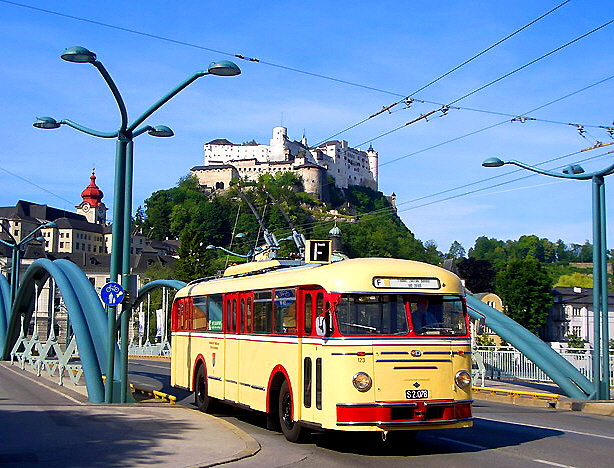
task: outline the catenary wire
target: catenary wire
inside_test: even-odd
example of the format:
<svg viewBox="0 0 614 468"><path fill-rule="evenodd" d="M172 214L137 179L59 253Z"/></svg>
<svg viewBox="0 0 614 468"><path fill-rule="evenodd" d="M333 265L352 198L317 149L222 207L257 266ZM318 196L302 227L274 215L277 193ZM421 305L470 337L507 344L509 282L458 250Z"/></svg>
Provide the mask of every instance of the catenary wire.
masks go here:
<svg viewBox="0 0 614 468"><path fill-rule="evenodd" d="M560 8L570 2L569 1L565 1L508 35L453 68L445 73L427 83L418 89L407 95L403 99L388 106L384 106L381 110L373 114L357 123L346 128L325 139L316 145L316 147L362 124L384 112L388 111L394 106L410 98L416 94L424 90L449 75L463 67L509 39L531 26Z"/></svg>

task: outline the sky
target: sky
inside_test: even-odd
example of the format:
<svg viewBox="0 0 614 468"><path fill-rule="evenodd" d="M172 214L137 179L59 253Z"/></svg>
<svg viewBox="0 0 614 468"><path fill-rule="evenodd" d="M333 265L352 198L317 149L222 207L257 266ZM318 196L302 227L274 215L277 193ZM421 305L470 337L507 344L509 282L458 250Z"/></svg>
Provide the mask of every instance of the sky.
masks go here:
<svg viewBox="0 0 614 468"><path fill-rule="evenodd" d="M206 76L198 79L149 118L146 124L171 126L176 136L160 139L145 134L135 139L134 209L157 190L171 188L196 165L203 165L203 145L216 138L268 144L275 126L286 126L291 139L300 140L304 133L310 146L335 138L366 150L371 145L379 154L379 191L396 195L398 213L419 240L435 242L443 253L457 240L467 251L479 236L507 240L531 234L572 244L592 240L591 183L536 175L512 166L485 168L480 165L488 157L515 160L557 172L569 164L580 163L587 172L603 169L614 163L614 145L580 152L599 143L613 143L614 56L611 52L614 27L614 3L605 0L465 1L267 1L107 1L17 2L0 0L0 101L5 121L0 128L0 206L12 206L20 199L74 211L93 168L112 215L115 141L86 135L67 127L44 131L31 126L38 116L71 120L100 131L117 131L120 113L107 86L94 66L60 60L64 48L80 45L96 53L120 89L131 121L184 79L218 60L234 60L243 72L237 77ZM613 189L607 178L608 246L614 246L612 231ZM368 118L394 103L390 110ZM236 58L235 53L259 62ZM558 9L529 24L563 3Z"/></svg>

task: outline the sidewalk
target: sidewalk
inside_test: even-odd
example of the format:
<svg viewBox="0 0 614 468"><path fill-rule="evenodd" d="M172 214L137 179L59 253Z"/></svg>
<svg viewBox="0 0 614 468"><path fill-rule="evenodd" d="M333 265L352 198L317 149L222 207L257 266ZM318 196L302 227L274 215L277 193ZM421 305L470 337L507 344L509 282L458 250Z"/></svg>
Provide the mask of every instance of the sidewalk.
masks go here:
<svg viewBox="0 0 614 468"><path fill-rule="evenodd" d="M558 386L551 384L513 380L493 380L485 379L483 388L480 384L473 387L473 400L485 400L530 407L555 408L560 410L575 411L581 411L587 413L614 417L614 401L593 401L577 400L566 397Z"/></svg>
<svg viewBox="0 0 614 468"><path fill-rule="evenodd" d="M251 456L260 450L259 444L249 435L224 420L178 405L171 405L154 400L128 405L104 405L90 404L84 395L11 365L7 362L0 362L0 465L24 468L45 466L66 468L87 466L128 467L154 464L158 467L207 467Z"/></svg>

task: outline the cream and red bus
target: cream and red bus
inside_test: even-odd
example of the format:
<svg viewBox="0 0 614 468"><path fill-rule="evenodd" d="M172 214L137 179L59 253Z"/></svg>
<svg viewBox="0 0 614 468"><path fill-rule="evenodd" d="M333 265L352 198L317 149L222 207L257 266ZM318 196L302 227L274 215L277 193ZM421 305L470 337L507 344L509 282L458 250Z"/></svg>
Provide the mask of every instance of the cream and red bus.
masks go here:
<svg viewBox="0 0 614 468"><path fill-rule="evenodd" d="M380 431L385 436L390 431L471 427L472 423L471 354L468 320L461 281L453 273L432 265L401 259L361 258L326 264L307 264L293 265L293 261L271 260L242 264L228 268L221 278L193 281L177 293L172 310L172 342L171 385L194 391L196 404L204 412L215 402L220 401L263 412L279 423L287 440L296 441L306 429L356 431Z"/></svg>

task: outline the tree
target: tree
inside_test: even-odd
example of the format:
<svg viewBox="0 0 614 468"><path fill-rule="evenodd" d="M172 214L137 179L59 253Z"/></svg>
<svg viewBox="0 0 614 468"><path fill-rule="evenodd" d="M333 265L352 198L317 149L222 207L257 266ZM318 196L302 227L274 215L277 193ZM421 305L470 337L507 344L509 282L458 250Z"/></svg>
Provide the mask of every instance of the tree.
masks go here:
<svg viewBox="0 0 614 468"><path fill-rule="evenodd" d="M477 260L473 258L466 258L457 263L458 270L461 278L465 280L465 285L472 293L493 292L495 289L495 272L491 263L486 260Z"/></svg>
<svg viewBox="0 0 614 468"><path fill-rule="evenodd" d="M592 288L593 286L592 275L584 274L578 272L574 272L574 273L563 275L556 282L555 286L562 287L569 287Z"/></svg>
<svg viewBox="0 0 614 468"><path fill-rule="evenodd" d="M466 254L466 252L463 246L459 242L455 240L451 245L449 250L447 254L446 253L446 258L451 258L456 260L464 258Z"/></svg>
<svg viewBox="0 0 614 468"><path fill-rule="evenodd" d="M553 303L553 297L551 293L552 281L542 265L534 257L522 260L511 260L506 265L496 276L496 291L503 301L505 313L518 323L534 333L546 323L548 312Z"/></svg>

